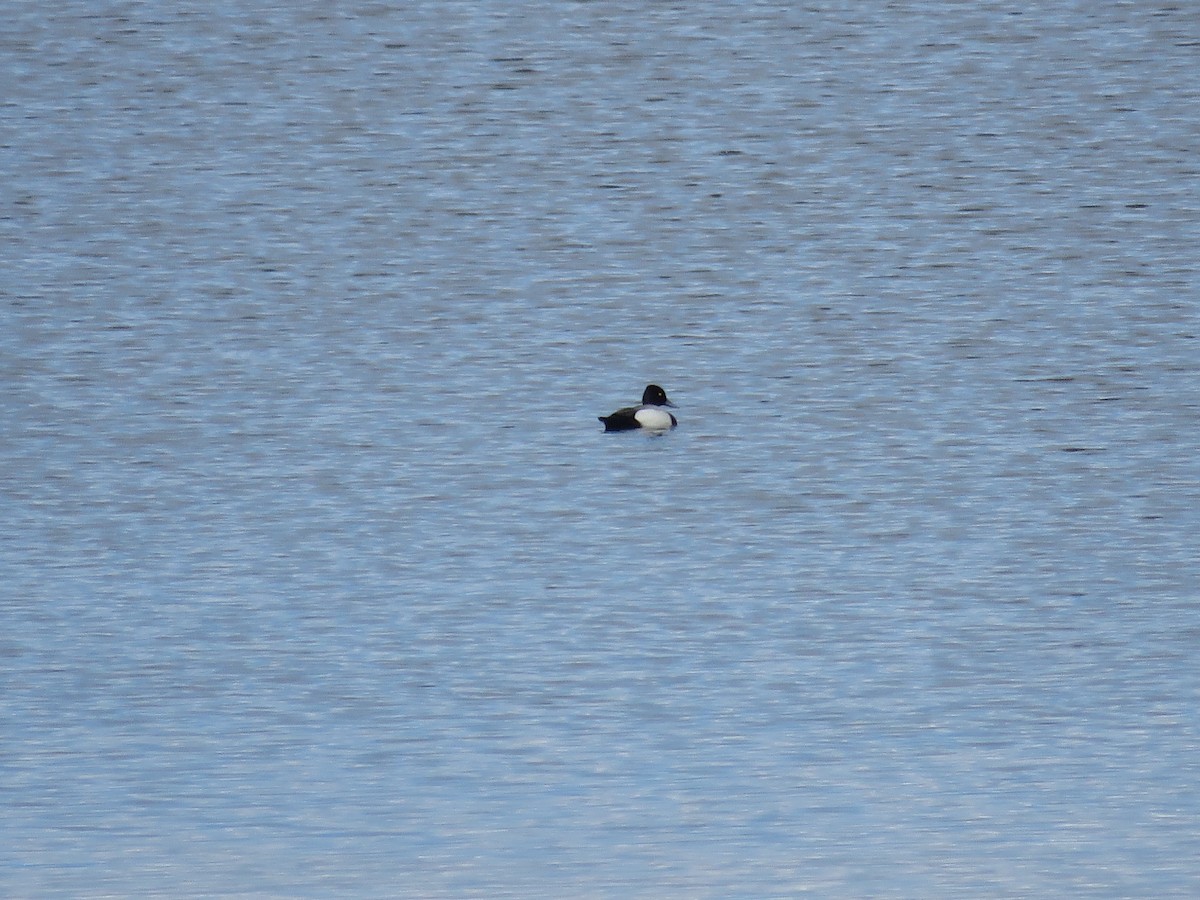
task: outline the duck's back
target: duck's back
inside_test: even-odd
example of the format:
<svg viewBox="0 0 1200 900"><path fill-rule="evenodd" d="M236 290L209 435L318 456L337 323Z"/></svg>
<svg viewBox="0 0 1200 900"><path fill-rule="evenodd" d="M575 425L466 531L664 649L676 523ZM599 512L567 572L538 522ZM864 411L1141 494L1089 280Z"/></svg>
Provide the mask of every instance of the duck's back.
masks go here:
<svg viewBox="0 0 1200 900"><path fill-rule="evenodd" d="M633 407L620 409L607 416L598 416L599 420L604 423L606 431L620 431L637 429L643 427L636 417L637 409Z"/></svg>

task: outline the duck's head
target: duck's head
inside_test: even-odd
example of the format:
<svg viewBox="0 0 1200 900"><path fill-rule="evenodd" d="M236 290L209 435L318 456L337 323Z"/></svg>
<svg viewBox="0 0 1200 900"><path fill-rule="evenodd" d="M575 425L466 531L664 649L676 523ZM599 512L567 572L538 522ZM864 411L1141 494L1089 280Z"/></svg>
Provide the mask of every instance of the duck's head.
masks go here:
<svg viewBox="0 0 1200 900"><path fill-rule="evenodd" d="M663 388L655 384L649 384L645 389L642 399L642 404L677 408L676 405L669 400Z"/></svg>

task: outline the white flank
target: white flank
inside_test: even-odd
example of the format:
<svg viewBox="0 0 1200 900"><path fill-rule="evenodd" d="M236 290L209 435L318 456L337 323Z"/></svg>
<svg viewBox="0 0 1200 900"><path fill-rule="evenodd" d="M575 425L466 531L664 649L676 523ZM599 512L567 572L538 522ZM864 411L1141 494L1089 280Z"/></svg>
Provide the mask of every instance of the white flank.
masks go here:
<svg viewBox="0 0 1200 900"><path fill-rule="evenodd" d="M672 423L670 414L660 409L648 407L638 409L633 416L643 428L655 430L666 430L671 428Z"/></svg>

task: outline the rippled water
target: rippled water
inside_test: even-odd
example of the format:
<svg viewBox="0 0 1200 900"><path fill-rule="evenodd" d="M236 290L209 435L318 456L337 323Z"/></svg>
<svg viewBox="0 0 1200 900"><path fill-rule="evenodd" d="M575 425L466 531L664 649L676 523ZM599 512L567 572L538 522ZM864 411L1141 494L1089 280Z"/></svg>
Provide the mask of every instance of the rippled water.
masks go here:
<svg viewBox="0 0 1200 900"><path fill-rule="evenodd" d="M597 2L347 4L324 9L254 4L12 3L2 47L0 426L0 794L3 798L0 892L8 896L1193 896L1200 888L1200 553L1199 171L1200 21L1186 4L646 4ZM670 435L604 434L595 417L636 400L647 381L662 383L680 408Z"/></svg>

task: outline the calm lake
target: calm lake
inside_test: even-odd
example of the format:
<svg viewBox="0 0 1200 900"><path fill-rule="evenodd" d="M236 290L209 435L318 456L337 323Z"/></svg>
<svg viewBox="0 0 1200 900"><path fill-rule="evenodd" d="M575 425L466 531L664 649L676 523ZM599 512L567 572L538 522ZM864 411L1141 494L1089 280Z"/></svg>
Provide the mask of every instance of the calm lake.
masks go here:
<svg viewBox="0 0 1200 900"><path fill-rule="evenodd" d="M0 893L7 897L1197 897L1200 887L1200 18L1192 3L698 2L430 0L322 4L11 0L0 50L0 802ZM636 402L648 381L663 385L678 407L674 432L605 434L596 417Z"/></svg>

